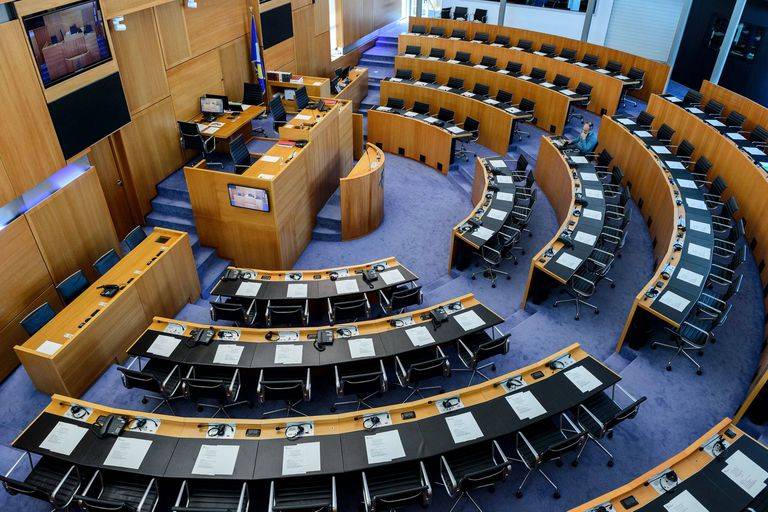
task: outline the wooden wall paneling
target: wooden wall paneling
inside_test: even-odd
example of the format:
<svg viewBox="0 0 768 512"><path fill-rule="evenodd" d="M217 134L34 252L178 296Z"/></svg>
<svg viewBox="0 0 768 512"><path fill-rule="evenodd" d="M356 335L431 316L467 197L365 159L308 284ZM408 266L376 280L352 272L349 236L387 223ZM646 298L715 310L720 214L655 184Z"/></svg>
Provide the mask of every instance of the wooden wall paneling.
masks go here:
<svg viewBox="0 0 768 512"><path fill-rule="evenodd" d="M329 39L330 21L330 15L329 2L334 0L315 0L312 4L313 10L314 35L318 36L325 33Z"/></svg>
<svg viewBox="0 0 768 512"><path fill-rule="evenodd" d="M181 0L175 0L155 7L154 12L157 23L162 50L166 69L174 67L187 59L191 56L191 51L185 17L185 12L183 8Z"/></svg>
<svg viewBox="0 0 768 512"><path fill-rule="evenodd" d="M0 152L7 177L15 192L14 198L32 188L66 164L48 111L40 80L21 22L15 20L0 24L0 89L4 92L0 96ZM8 195L6 183L1 189L6 189L3 195Z"/></svg>
<svg viewBox="0 0 768 512"><path fill-rule="evenodd" d="M173 110L177 120L189 120L199 113L200 104L198 99L208 93L213 94L224 94L224 89L221 65L218 51L212 51L186 61L168 71L168 78L173 105Z"/></svg>
<svg viewBox="0 0 768 512"><path fill-rule="evenodd" d="M372 11L373 17L373 29L376 30L388 24L398 20L401 16L402 4L402 0L373 0L373 7Z"/></svg>
<svg viewBox="0 0 768 512"><path fill-rule="evenodd" d="M0 158L0 204L5 204L11 201L17 197L17 195L13 188L12 184L7 174L1 156Z"/></svg>
<svg viewBox="0 0 768 512"><path fill-rule="evenodd" d="M185 16L190 43L191 55L195 57L236 39L246 34L249 29L246 25L247 13L245 2L241 0L205 0L198 2L197 9L185 9Z"/></svg>
<svg viewBox="0 0 768 512"><path fill-rule="evenodd" d="M293 19L294 45L294 53L297 71L301 73L314 74L313 70L314 44L314 31L308 29L314 26L313 17L313 9L311 5L293 11L292 15Z"/></svg>
<svg viewBox="0 0 768 512"><path fill-rule="evenodd" d="M292 72L296 70L296 65L294 45L294 38L292 37L276 45L264 50L263 57L265 63L265 67L268 71L275 70L288 71Z"/></svg>
<svg viewBox="0 0 768 512"><path fill-rule="evenodd" d="M122 239L133 227L142 223L143 219L131 208L126 191L124 181L113 150L111 139L107 138L92 146L88 156L90 163L95 167L110 213L117 236Z"/></svg>
<svg viewBox="0 0 768 512"><path fill-rule="evenodd" d="M179 143L178 132L172 101L167 98L134 116L132 123L113 135L114 146L132 207L143 217L151 211L150 200L156 196L156 185L182 165L182 155Z"/></svg>
<svg viewBox="0 0 768 512"><path fill-rule="evenodd" d="M133 13L145 10L167 3L169 0L110 0L102 3L103 14L105 19L110 19L117 16L126 16Z"/></svg>
<svg viewBox="0 0 768 512"><path fill-rule="evenodd" d="M306 200L315 196L312 186L313 177L317 183L317 169L312 169L317 163L317 151L322 152L323 140L313 140L297 157L297 166L288 173L284 172L277 176L273 185L273 191L276 233L279 241L279 251L280 255L279 268L292 268L310 241L315 223L317 210L313 207L313 201ZM338 175L335 182L338 188Z"/></svg>
<svg viewBox="0 0 768 512"><path fill-rule="evenodd" d="M244 36L219 48L219 56L223 79L224 93L233 100L239 101L242 100L243 90L243 83L252 81L251 67L249 53L249 36Z"/></svg>
<svg viewBox="0 0 768 512"><path fill-rule="evenodd" d="M336 8L337 16L341 13L341 25L337 25L337 30L341 29L343 47L349 46L356 41L374 30L373 17L373 6L374 0L337 0Z"/></svg>
<svg viewBox="0 0 768 512"><path fill-rule="evenodd" d="M363 115L358 113L353 113L353 157L355 160L359 160L363 154L363 143L364 139L363 132L363 126L364 122Z"/></svg>
<svg viewBox="0 0 768 512"><path fill-rule="evenodd" d="M338 148L339 156L339 178L347 175L354 165L354 138L353 103L349 102L340 109L338 126L339 128Z"/></svg>
<svg viewBox="0 0 768 512"><path fill-rule="evenodd" d="M727 116L733 110L739 112L747 118L744 124L744 130L752 131L756 125L760 125L768 129L768 108L752 100L711 82L704 80L700 90L703 96L703 105L712 99L721 103L725 106L723 114Z"/></svg>
<svg viewBox="0 0 768 512"><path fill-rule="evenodd" d="M54 282L59 283L78 269L82 269L92 282L98 277L91 265L100 256L110 249L120 250L118 240L95 168L91 168L75 180L26 212L27 219Z"/></svg>
<svg viewBox="0 0 768 512"><path fill-rule="evenodd" d="M129 26L129 30L114 33L112 37L115 53L121 72L121 78L130 112L135 113L168 96L169 92L162 52L153 10L145 9L126 16L125 23Z"/></svg>
<svg viewBox="0 0 768 512"><path fill-rule="evenodd" d="M313 44L311 45L312 59L311 65L307 72L315 76L331 76L332 71L330 61L330 33L326 32L313 37ZM297 70L303 73L303 70L299 69Z"/></svg>

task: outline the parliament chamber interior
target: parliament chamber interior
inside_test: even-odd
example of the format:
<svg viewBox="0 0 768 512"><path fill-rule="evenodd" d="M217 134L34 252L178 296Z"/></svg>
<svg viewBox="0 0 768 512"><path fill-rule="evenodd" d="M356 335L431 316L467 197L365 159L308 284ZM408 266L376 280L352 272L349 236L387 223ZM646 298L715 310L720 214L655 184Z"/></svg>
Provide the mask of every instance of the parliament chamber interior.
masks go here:
<svg viewBox="0 0 768 512"><path fill-rule="evenodd" d="M768 6L757 0L0 0L0 482L0 510L23 512L311 512L376 511L768 512L768 267L768 49L763 48Z"/></svg>

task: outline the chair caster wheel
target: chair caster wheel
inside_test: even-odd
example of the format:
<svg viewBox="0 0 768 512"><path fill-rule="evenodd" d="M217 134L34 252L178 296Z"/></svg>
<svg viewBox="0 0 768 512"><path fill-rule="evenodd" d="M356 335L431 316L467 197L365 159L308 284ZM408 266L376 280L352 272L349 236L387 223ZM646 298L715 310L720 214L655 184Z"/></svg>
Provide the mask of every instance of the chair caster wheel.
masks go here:
<svg viewBox="0 0 768 512"><path fill-rule="evenodd" d="M518 265L518 261L514 261L514 265Z"/></svg>
<svg viewBox="0 0 768 512"><path fill-rule="evenodd" d="M376 394L377 399L378 398L380 398L383 394L384 393L378 392Z"/></svg>
<svg viewBox="0 0 768 512"><path fill-rule="evenodd" d="M613 432L608 432L607 434L607 438L609 439L613 439L614 435Z"/></svg>
<svg viewBox="0 0 768 512"><path fill-rule="evenodd" d="M511 276L507 276L506 278L507 280L511 280Z"/></svg>
<svg viewBox="0 0 768 512"><path fill-rule="evenodd" d="M444 388L440 387L442 388L439 388L438 393L441 394L445 392Z"/></svg>
<svg viewBox="0 0 768 512"><path fill-rule="evenodd" d="M553 498L556 499L560 499L561 495L559 491L557 491L553 494Z"/></svg>
<svg viewBox="0 0 768 512"><path fill-rule="evenodd" d="M472 280L476 280L476 276L472 276L471 278Z"/></svg>
<svg viewBox="0 0 768 512"><path fill-rule="evenodd" d="M617 287L615 285L615 284L616 283L611 283L610 287L613 288Z"/></svg>
<svg viewBox="0 0 768 512"><path fill-rule="evenodd" d="M553 308L557 308L558 306L557 302L556 304L555 302L553 305Z"/></svg>
<svg viewBox="0 0 768 512"><path fill-rule="evenodd" d="M491 369L494 373L496 370L496 366L494 363L491 367Z"/></svg>
<svg viewBox="0 0 768 512"><path fill-rule="evenodd" d="M574 317L575 321L580 321L580 317L579 316L575 316L577 317Z"/></svg>
<svg viewBox="0 0 768 512"><path fill-rule="evenodd" d="M696 372L696 374L700 376L703 373L701 369L698 369Z"/></svg>
<svg viewBox="0 0 768 512"><path fill-rule="evenodd" d="M331 406L330 409L331 412L334 413L337 411L337 407L335 406Z"/></svg>
<svg viewBox="0 0 768 512"><path fill-rule="evenodd" d="M651 344L651 349L654 350L657 348L656 344L654 343Z"/></svg>
<svg viewBox="0 0 768 512"><path fill-rule="evenodd" d="M595 309L594 313L595 315L599 315L600 312L599 309Z"/></svg>
<svg viewBox="0 0 768 512"><path fill-rule="evenodd" d="M574 462L573 460L571 464L573 468L578 467L579 463L578 460L574 460Z"/></svg>
<svg viewBox="0 0 768 512"><path fill-rule="evenodd" d="M610 467L614 467L614 462L613 460L609 460L607 463L607 466Z"/></svg>
<svg viewBox="0 0 768 512"><path fill-rule="evenodd" d="M699 351L698 354L699 356L703 356L704 354L704 352L703 351Z"/></svg>
<svg viewBox="0 0 768 512"><path fill-rule="evenodd" d="M249 402L248 405L249 408L252 409L254 408L255 404L253 402Z"/></svg>
<svg viewBox="0 0 768 512"><path fill-rule="evenodd" d="M493 287L491 288L496 288L496 284L495 283L491 285Z"/></svg>
<svg viewBox="0 0 768 512"><path fill-rule="evenodd" d="M672 367L671 365L667 365L666 367L666 371L672 371Z"/></svg>
<svg viewBox="0 0 768 512"><path fill-rule="evenodd" d="M518 490L515 495L517 499L518 498L519 499L523 497L523 492L519 490Z"/></svg>
<svg viewBox="0 0 768 512"><path fill-rule="evenodd" d="M146 404L148 403L148 399L146 398L142 398L141 402L142 404Z"/></svg>

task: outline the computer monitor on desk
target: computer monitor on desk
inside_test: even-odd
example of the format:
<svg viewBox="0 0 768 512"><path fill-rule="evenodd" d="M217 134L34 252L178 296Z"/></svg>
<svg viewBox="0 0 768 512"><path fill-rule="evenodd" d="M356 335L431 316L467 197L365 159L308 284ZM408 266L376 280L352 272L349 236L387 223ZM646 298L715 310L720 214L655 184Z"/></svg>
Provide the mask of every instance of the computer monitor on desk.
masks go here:
<svg viewBox="0 0 768 512"><path fill-rule="evenodd" d="M221 98L201 97L200 100L200 108L205 121L213 121L219 116L224 114L224 103Z"/></svg>
<svg viewBox="0 0 768 512"><path fill-rule="evenodd" d="M222 102L224 111L230 110L228 96L224 95L208 94L206 94L205 98L214 99L220 99Z"/></svg>

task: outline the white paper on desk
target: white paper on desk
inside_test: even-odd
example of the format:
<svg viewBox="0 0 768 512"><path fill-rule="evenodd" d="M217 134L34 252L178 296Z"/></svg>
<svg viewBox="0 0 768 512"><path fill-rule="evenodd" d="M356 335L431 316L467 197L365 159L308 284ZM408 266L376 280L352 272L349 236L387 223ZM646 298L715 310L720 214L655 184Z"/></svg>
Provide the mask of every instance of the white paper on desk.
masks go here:
<svg viewBox="0 0 768 512"><path fill-rule="evenodd" d="M768 477L768 473L761 467L741 451L735 451L726 461L726 467L721 471L754 499L766 486L765 482Z"/></svg>
<svg viewBox="0 0 768 512"><path fill-rule="evenodd" d="M346 279L344 280L337 280L335 283L336 290L338 294L342 294L359 293L359 288L357 279Z"/></svg>
<svg viewBox="0 0 768 512"><path fill-rule="evenodd" d="M482 432L472 413L468 412L459 414L453 416L445 417L445 420L454 442L457 444L464 442L473 440L483 436Z"/></svg>
<svg viewBox="0 0 768 512"><path fill-rule="evenodd" d="M496 169L503 169L507 168L506 163L502 160L497 159L493 159L488 161L491 166Z"/></svg>
<svg viewBox="0 0 768 512"><path fill-rule="evenodd" d="M387 285L391 285L403 282L405 279L399 269L392 269L380 273L379 276Z"/></svg>
<svg viewBox="0 0 768 512"><path fill-rule="evenodd" d="M588 67L588 64L581 62L576 62L575 65L581 67Z"/></svg>
<svg viewBox="0 0 768 512"><path fill-rule="evenodd" d="M418 81L416 81L413 85L420 87L424 87L428 85L426 82Z"/></svg>
<svg viewBox="0 0 768 512"><path fill-rule="evenodd" d="M670 102L677 103L678 103L682 101L681 99L674 96L670 96L667 98Z"/></svg>
<svg viewBox="0 0 768 512"><path fill-rule="evenodd" d="M695 231L707 234L711 234L711 228L710 224L693 220L689 220L689 228Z"/></svg>
<svg viewBox="0 0 768 512"><path fill-rule="evenodd" d="M442 85L438 87L439 90L446 91L451 91L452 89L453 88L443 85Z"/></svg>
<svg viewBox="0 0 768 512"><path fill-rule="evenodd" d="M510 108L506 108L505 111L510 113L513 114L517 114L521 112L521 110L515 107L508 107Z"/></svg>
<svg viewBox="0 0 768 512"><path fill-rule="evenodd" d="M439 60L439 58L434 56L430 56L426 57L426 59L431 61L435 61Z"/></svg>
<svg viewBox="0 0 768 512"><path fill-rule="evenodd" d="M303 121L310 120L311 118L311 116L302 114L297 114L294 119Z"/></svg>
<svg viewBox="0 0 768 512"><path fill-rule="evenodd" d="M628 126L634 125L635 123L633 120L625 118L620 118L616 120L623 125Z"/></svg>
<svg viewBox="0 0 768 512"><path fill-rule="evenodd" d="M453 59L449 59L447 62L451 64L457 64L460 62L457 60Z"/></svg>
<svg viewBox="0 0 768 512"><path fill-rule="evenodd" d="M546 409L541 404L531 391L522 391L505 397L517 416L522 420L535 418L546 413Z"/></svg>
<svg viewBox="0 0 768 512"><path fill-rule="evenodd" d="M304 474L321 470L321 454L319 442L304 443L284 446L283 451L282 473L284 476L291 475Z"/></svg>
<svg viewBox="0 0 768 512"><path fill-rule="evenodd" d="M547 54L543 52L539 51L535 51L533 52L535 55L542 56L546 56Z"/></svg>
<svg viewBox="0 0 768 512"><path fill-rule="evenodd" d="M402 78L392 77L388 79L390 80L388 81L395 82L402 82Z"/></svg>
<svg viewBox="0 0 768 512"><path fill-rule="evenodd" d="M233 475L237 457L239 450L239 446L235 445L202 445L199 452L192 470L192 474L207 475L211 476L220 475L229 476Z"/></svg>
<svg viewBox="0 0 768 512"><path fill-rule="evenodd" d="M651 146L651 149L658 154L671 154L670 150L667 147L654 145L655 146Z"/></svg>
<svg viewBox="0 0 768 512"><path fill-rule="evenodd" d="M619 74L621 75L617 75L614 77L620 80L629 80L629 77L627 76L623 75Z"/></svg>
<svg viewBox="0 0 768 512"><path fill-rule="evenodd" d="M586 232L582 231L578 231L574 237L574 240L588 245L593 246L597 238L596 236Z"/></svg>
<svg viewBox="0 0 768 512"><path fill-rule="evenodd" d="M547 82L543 82L539 84L546 88L551 88L555 87L555 85L551 83Z"/></svg>
<svg viewBox="0 0 768 512"><path fill-rule="evenodd" d="M264 155L258 160L263 161L269 163L275 163L280 161L282 159L278 156L270 155Z"/></svg>
<svg viewBox="0 0 768 512"><path fill-rule="evenodd" d="M763 151L756 147L745 147L744 150L749 154L755 156L765 156L765 154Z"/></svg>
<svg viewBox="0 0 768 512"><path fill-rule="evenodd" d="M633 132L635 135L642 138L648 138L652 137L652 134L647 131L641 130Z"/></svg>
<svg viewBox="0 0 768 512"><path fill-rule="evenodd" d="M388 112L392 110L390 107L384 106L379 106L378 105L377 110Z"/></svg>
<svg viewBox="0 0 768 512"><path fill-rule="evenodd" d="M570 156L571 161L576 164L584 164L588 163L588 161L585 157L581 156Z"/></svg>
<svg viewBox="0 0 768 512"><path fill-rule="evenodd" d="M660 302L668 306L677 311L682 311L690 304L689 300L671 291L665 291L659 299L659 303Z"/></svg>
<svg viewBox="0 0 768 512"><path fill-rule="evenodd" d="M663 506L669 512L709 512L688 490L684 490Z"/></svg>
<svg viewBox="0 0 768 512"><path fill-rule="evenodd" d="M602 191L595 189L588 188L584 188L584 192L587 197L601 199L603 198L603 195Z"/></svg>
<svg viewBox="0 0 768 512"><path fill-rule="evenodd" d="M565 375L581 392L586 393L600 386L603 383L586 368L583 366L577 366L566 371Z"/></svg>
<svg viewBox="0 0 768 512"><path fill-rule="evenodd" d="M582 217L588 218L596 220L601 220L602 218L602 212L596 210L584 209L582 212Z"/></svg>
<svg viewBox="0 0 768 512"><path fill-rule="evenodd" d="M514 181L512 177L504 175L500 175L496 177L496 179L497 183L502 184L512 184Z"/></svg>
<svg viewBox="0 0 768 512"><path fill-rule="evenodd" d="M399 56L407 58L416 58L416 55L407 53Z"/></svg>
<svg viewBox="0 0 768 512"><path fill-rule="evenodd" d="M408 111L404 113L404 116L409 117L414 117L418 116L418 113L412 111Z"/></svg>
<svg viewBox="0 0 768 512"><path fill-rule="evenodd" d="M45 340L36 350L37 352L48 355L52 355L58 351L62 346L61 344L49 340Z"/></svg>
<svg viewBox="0 0 768 512"><path fill-rule="evenodd" d="M475 94L474 93L470 91L465 91L467 92L462 93L462 96L469 97L471 98L475 96Z"/></svg>
<svg viewBox="0 0 768 512"><path fill-rule="evenodd" d="M601 68L594 70L601 74L610 74L610 70L609 72L608 70Z"/></svg>
<svg viewBox="0 0 768 512"><path fill-rule="evenodd" d="M689 270L682 267L677 274L676 278L697 287L700 286L704 276L698 273Z"/></svg>
<svg viewBox="0 0 768 512"><path fill-rule="evenodd" d="M463 133L464 130L461 128L457 126L451 126L447 128L449 132L456 134Z"/></svg>
<svg viewBox="0 0 768 512"><path fill-rule="evenodd" d="M470 310L454 316L455 319L459 324L464 331L469 331L485 325L485 323L479 315L473 310Z"/></svg>
<svg viewBox="0 0 768 512"><path fill-rule="evenodd" d="M565 95L570 96L576 95L576 92L568 89L564 89L560 91L560 92Z"/></svg>
<svg viewBox="0 0 768 512"><path fill-rule="evenodd" d="M424 121L431 124L436 122L438 120L435 118L430 116L430 117L425 118Z"/></svg>
<svg viewBox="0 0 768 512"><path fill-rule="evenodd" d="M300 364L303 360L303 345L279 343L275 347L275 351L274 364Z"/></svg>
<svg viewBox="0 0 768 512"><path fill-rule="evenodd" d="M163 357L169 357L180 343L179 339L171 336L163 335L158 335L148 348L146 353L154 354Z"/></svg>
<svg viewBox="0 0 768 512"><path fill-rule="evenodd" d="M568 253L562 253L556 261L557 263L573 270L577 268L581 264L583 260L579 258Z"/></svg>
<svg viewBox="0 0 768 512"><path fill-rule="evenodd" d="M375 357L375 350L372 338L359 338L355 339L349 339L348 344L351 358Z"/></svg>
<svg viewBox="0 0 768 512"><path fill-rule="evenodd" d="M288 285L287 294L287 298L306 298L308 293L308 284L303 284L293 283Z"/></svg>
<svg viewBox="0 0 768 512"><path fill-rule="evenodd" d="M707 247L692 243L689 243L688 247L687 252L691 255L709 260L711 259L711 249L707 248Z"/></svg>
<svg viewBox="0 0 768 512"><path fill-rule="evenodd" d="M509 202L514 202L514 195L513 193L503 192L497 192L495 198L500 201Z"/></svg>
<svg viewBox="0 0 768 512"><path fill-rule="evenodd" d="M481 64L477 64L473 67L480 69L487 69L487 66Z"/></svg>
<svg viewBox="0 0 768 512"><path fill-rule="evenodd" d="M505 69L501 69L497 70L498 73L507 75L508 73L509 75L509 71Z"/></svg>
<svg viewBox="0 0 768 512"><path fill-rule="evenodd" d="M690 107L685 110L687 110L692 113L695 114L701 114L705 113L700 109L695 107Z"/></svg>
<svg viewBox="0 0 768 512"><path fill-rule="evenodd" d="M209 127L202 131L202 133L207 135L211 135L215 133L219 130L219 127L211 126L209 126Z"/></svg>
<svg viewBox="0 0 768 512"><path fill-rule="evenodd" d="M272 180L274 177L274 175L264 173L260 173L258 176L259 179L268 180Z"/></svg>
<svg viewBox="0 0 768 512"><path fill-rule="evenodd" d="M484 100L485 103L493 105L498 105L500 102L492 98L488 98Z"/></svg>
<svg viewBox="0 0 768 512"><path fill-rule="evenodd" d="M473 236L482 240L485 241L489 240L494 233L492 230L483 226L478 226L472 233Z"/></svg>
<svg viewBox="0 0 768 512"><path fill-rule="evenodd" d="M366 451L369 464L375 464L389 462L395 459L405 457L405 452L398 430L392 430L372 435L366 435L365 438Z"/></svg>
<svg viewBox="0 0 768 512"><path fill-rule="evenodd" d="M103 465L132 469L136 470L140 467L148 451L152 444L151 440L122 437L118 437L105 460Z"/></svg>
<svg viewBox="0 0 768 512"><path fill-rule="evenodd" d="M40 448L56 453L69 456L74 450L88 431L88 428L83 427L59 421L52 429L40 445Z"/></svg>
<svg viewBox="0 0 768 512"><path fill-rule="evenodd" d="M668 161L664 161L664 164L670 169L679 170L681 170L685 169L685 165L678 161L674 160L670 160Z"/></svg>
<svg viewBox="0 0 768 512"><path fill-rule="evenodd" d="M257 282L250 282L246 281L241 283L238 287L236 295L240 296L251 297L256 297L261 286L261 283Z"/></svg>
<svg viewBox="0 0 768 512"><path fill-rule="evenodd" d="M686 204L690 207L695 209L706 210L707 206L705 202L701 200L692 198L686 198Z"/></svg>
<svg viewBox="0 0 768 512"><path fill-rule="evenodd" d="M507 217L507 213L501 210L495 209L490 209L487 214L487 216L496 220L504 221Z"/></svg>
<svg viewBox="0 0 768 512"><path fill-rule="evenodd" d="M685 188L692 189L696 189L697 187L696 183L692 180L686 179L678 179L677 182L680 187Z"/></svg>
<svg viewBox="0 0 768 512"><path fill-rule="evenodd" d="M435 343L433 336L425 326L419 326L406 330L406 334L414 346L418 347Z"/></svg>
<svg viewBox="0 0 768 512"><path fill-rule="evenodd" d="M223 344L218 346L213 361L214 364L218 364L235 365L239 364L244 348L243 346L230 344Z"/></svg>
<svg viewBox="0 0 768 512"><path fill-rule="evenodd" d="M708 120L706 120L707 123L715 127L723 127L726 125L725 124L718 120L712 119Z"/></svg>
<svg viewBox="0 0 768 512"><path fill-rule="evenodd" d="M567 58L559 56L555 56L554 59L555 60L563 62L568 60Z"/></svg>
<svg viewBox="0 0 768 512"><path fill-rule="evenodd" d="M737 132L733 132L731 133L727 133L726 135L733 140L746 140L746 138L741 134Z"/></svg>
<svg viewBox="0 0 768 512"><path fill-rule="evenodd" d="M592 182L596 182L600 181L596 173L584 172L579 174L582 180Z"/></svg>
<svg viewBox="0 0 768 512"><path fill-rule="evenodd" d="M518 77L521 80L527 81L531 80L531 77L527 75L522 75Z"/></svg>

